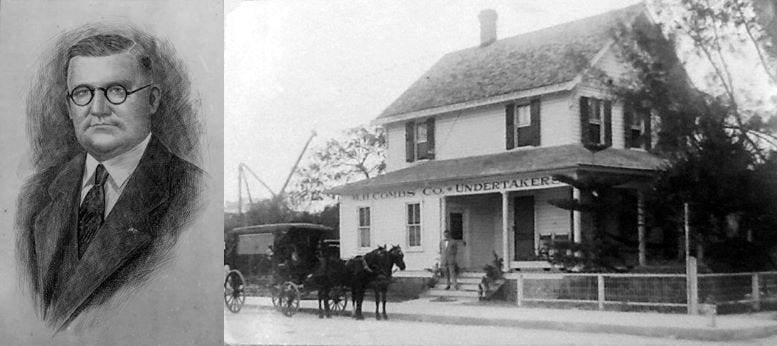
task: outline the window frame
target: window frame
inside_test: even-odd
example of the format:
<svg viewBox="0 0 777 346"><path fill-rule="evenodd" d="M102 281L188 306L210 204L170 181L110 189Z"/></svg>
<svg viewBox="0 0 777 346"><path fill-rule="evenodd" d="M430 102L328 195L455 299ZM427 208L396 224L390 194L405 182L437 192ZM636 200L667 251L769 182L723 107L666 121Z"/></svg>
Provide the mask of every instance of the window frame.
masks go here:
<svg viewBox="0 0 777 346"><path fill-rule="evenodd" d="M630 141L627 146L632 149L645 149L645 144L643 143L643 139L646 132L646 122L645 115L637 113L633 113L631 118L630 131ZM639 131L639 135L634 137L635 131Z"/></svg>
<svg viewBox="0 0 777 346"><path fill-rule="evenodd" d="M372 234L371 229L372 219L371 206L357 206L357 248L361 250L367 249L371 249L372 239ZM368 233L369 237L367 246L363 246L363 238L362 231L366 229ZM363 217L362 216L362 210L366 210L367 212L367 219L366 217L367 224L366 226L362 224Z"/></svg>
<svg viewBox="0 0 777 346"><path fill-rule="evenodd" d="M428 152L429 150L428 145L429 141L428 130L429 130L428 125L426 121L416 121L414 124L414 134L413 143L415 155L415 160L428 160L429 156ZM418 130L422 127L424 128L424 140L422 141L419 140L419 135L421 131ZM424 150L420 150L422 144Z"/></svg>
<svg viewBox="0 0 777 346"><path fill-rule="evenodd" d="M405 214L406 218L405 227L405 234L406 242L408 250L421 250L423 245L422 238L422 234L423 224L421 215L422 207L421 209L422 203L420 202L409 202L405 204ZM417 232L417 245L411 244L411 232ZM411 220L411 212L410 208L413 206L417 206L417 211L415 215L416 220ZM417 223L411 223L411 221L417 221Z"/></svg>
<svg viewBox="0 0 777 346"><path fill-rule="evenodd" d="M531 115L531 105L532 104L528 103L515 104L514 115L514 122L516 131L515 136L516 134L516 140L518 139L517 134L517 129L525 127L529 127L532 126ZM519 109L527 109L525 114L528 121L523 123L520 120L520 114Z"/></svg>
<svg viewBox="0 0 777 346"><path fill-rule="evenodd" d="M594 144L599 144L601 145L606 144L607 140L604 118L605 118L605 108L604 104L605 100L593 97L588 97L588 108L589 112L588 121L588 128L589 140ZM598 126L598 139L596 142L592 141L594 132L592 126ZM598 117L594 117L595 114Z"/></svg>
<svg viewBox="0 0 777 346"><path fill-rule="evenodd" d="M521 103L518 103L513 106L513 138L514 148L529 147L534 147L531 137L523 138L520 134L520 132L529 132L534 124L532 123L531 104L530 102L525 102ZM528 122L521 123L519 120L521 115L519 109L525 109L526 111L525 115Z"/></svg>

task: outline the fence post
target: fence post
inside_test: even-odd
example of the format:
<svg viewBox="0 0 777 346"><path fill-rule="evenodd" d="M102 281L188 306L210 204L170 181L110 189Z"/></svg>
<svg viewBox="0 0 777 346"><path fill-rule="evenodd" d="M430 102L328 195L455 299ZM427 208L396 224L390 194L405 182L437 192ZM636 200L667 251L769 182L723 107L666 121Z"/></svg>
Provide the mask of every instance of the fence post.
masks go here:
<svg viewBox="0 0 777 346"><path fill-rule="evenodd" d="M597 276L598 296L598 306L599 310L604 310L605 294L604 276L602 274L598 274Z"/></svg>
<svg viewBox="0 0 777 346"><path fill-rule="evenodd" d="M698 283L697 266L697 262L695 257L688 257L686 270L687 290L688 290L687 295L688 300L687 303L688 314L694 315L698 314Z"/></svg>
<svg viewBox="0 0 777 346"><path fill-rule="evenodd" d="M524 296L523 287L524 286L523 279L523 275L519 273L517 281L517 296L516 298L517 306L520 307L522 306L523 294Z"/></svg>
<svg viewBox="0 0 777 346"><path fill-rule="evenodd" d="M753 309L757 311L760 310L760 289L758 273L753 273L752 278L752 293L753 305Z"/></svg>

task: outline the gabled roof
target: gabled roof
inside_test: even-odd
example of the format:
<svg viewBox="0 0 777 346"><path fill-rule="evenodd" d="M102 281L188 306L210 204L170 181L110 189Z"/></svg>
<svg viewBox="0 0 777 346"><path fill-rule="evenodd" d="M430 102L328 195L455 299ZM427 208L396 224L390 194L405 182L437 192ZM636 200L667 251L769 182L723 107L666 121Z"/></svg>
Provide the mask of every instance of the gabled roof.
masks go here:
<svg viewBox="0 0 777 346"><path fill-rule="evenodd" d="M343 194L355 191L375 190L399 186L420 185L428 185L448 181L465 179L494 177L536 172L553 172L571 169L601 169L648 174L660 168L665 161L645 151L609 148L599 151L590 151L578 143L560 146L544 147L522 150L516 150L497 154L446 160L432 160L381 175L374 178L356 182L335 188L326 192L334 194Z"/></svg>
<svg viewBox="0 0 777 346"><path fill-rule="evenodd" d="M569 82L576 78L611 40L610 31L619 22L625 22L640 14L647 13L644 3L536 31L499 40L485 47L474 47L446 54L383 112L375 121L386 123L396 116L432 108L456 104Z"/></svg>

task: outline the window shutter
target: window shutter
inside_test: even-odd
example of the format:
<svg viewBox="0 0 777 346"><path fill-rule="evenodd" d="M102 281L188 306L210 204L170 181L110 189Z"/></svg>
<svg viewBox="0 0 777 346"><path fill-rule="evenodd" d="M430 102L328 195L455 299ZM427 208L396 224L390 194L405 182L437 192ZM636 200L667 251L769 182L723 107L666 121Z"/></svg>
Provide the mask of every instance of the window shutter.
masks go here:
<svg viewBox="0 0 777 346"><path fill-rule="evenodd" d="M624 137L625 147L629 148L633 147L634 140L635 140L632 136L632 129L631 129L633 121L633 106L629 103L624 103L623 114L624 133Z"/></svg>
<svg viewBox="0 0 777 346"><path fill-rule="evenodd" d="M541 127L540 126L540 99L533 99L530 104L531 121L532 135L532 146L539 146L540 144Z"/></svg>
<svg viewBox="0 0 777 346"><path fill-rule="evenodd" d="M642 136L642 147L646 150L652 150L652 118L649 111L646 111L644 115L644 128Z"/></svg>
<svg viewBox="0 0 777 346"><path fill-rule="evenodd" d="M435 155L435 118L430 118L426 120L427 132L427 156L426 154L427 159L434 159Z"/></svg>
<svg viewBox="0 0 777 346"><path fill-rule="evenodd" d="M604 120L605 141L605 145L608 147L612 146L612 102L608 100L604 100Z"/></svg>
<svg viewBox="0 0 777 346"><path fill-rule="evenodd" d="M506 149L509 150L515 148L515 134L514 113L515 109L514 104L506 104Z"/></svg>
<svg viewBox="0 0 777 346"><path fill-rule="evenodd" d="M406 162L413 162L415 159L415 139L414 134L415 126L414 122L411 121L406 123Z"/></svg>
<svg viewBox="0 0 777 346"><path fill-rule="evenodd" d="M590 144L589 131L589 126L588 126L590 110L589 107L589 97L580 97L579 107L580 109L580 114L581 142L584 144Z"/></svg>

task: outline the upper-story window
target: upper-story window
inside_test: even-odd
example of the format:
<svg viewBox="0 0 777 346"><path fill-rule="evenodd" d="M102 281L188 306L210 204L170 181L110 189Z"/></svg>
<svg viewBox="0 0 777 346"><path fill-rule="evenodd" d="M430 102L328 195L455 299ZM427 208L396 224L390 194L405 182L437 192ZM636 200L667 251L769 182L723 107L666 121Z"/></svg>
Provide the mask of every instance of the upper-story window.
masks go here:
<svg viewBox="0 0 777 346"><path fill-rule="evenodd" d="M581 135L582 141L586 144L594 144L608 146L612 145L612 120L611 113L612 105L611 101L585 97L580 97Z"/></svg>
<svg viewBox="0 0 777 346"><path fill-rule="evenodd" d="M515 120L517 129L523 128L531 126L530 106L528 104L524 105L516 105L515 114Z"/></svg>
<svg viewBox="0 0 777 346"><path fill-rule="evenodd" d="M434 118L430 118L422 121L410 121L406 123L406 161L411 162L422 159L433 159L435 154L434 125Z"/></svg>
<svg viewBox="0 0 777 346"><path fill-rule="evenodd" d="M420 159L427 158L425 157L428 153L428 140L427 131L428 127L426 122L416 123L416 136L415 147L416 157Z"/></svg>
<svg viewBox="0 0 777 346"><path fill-rule="evenodd" d="M602 101L595 99L589 99L589 108L590 112L589 121L589 141L593 143L603 144L607 138L604 137L605 133L602 128L604 115L604 107L602 107Z"/></svg>
<svg viewBox="0 0 777 346"><path fill-rule="evenodd" d="M648 111L642 110L635 110L631 105L625 105L624 110L625 144L627 148L642 148L647 150L651 149L651 119Z"/></svg>
<svg viewBox="0 0 777 346"><path fill-rule="evenodd" d="M540 102L538 98L529 103L509 104L506 107L506 147L508 150L515 147L530 146L540 146Z"/></svg>

